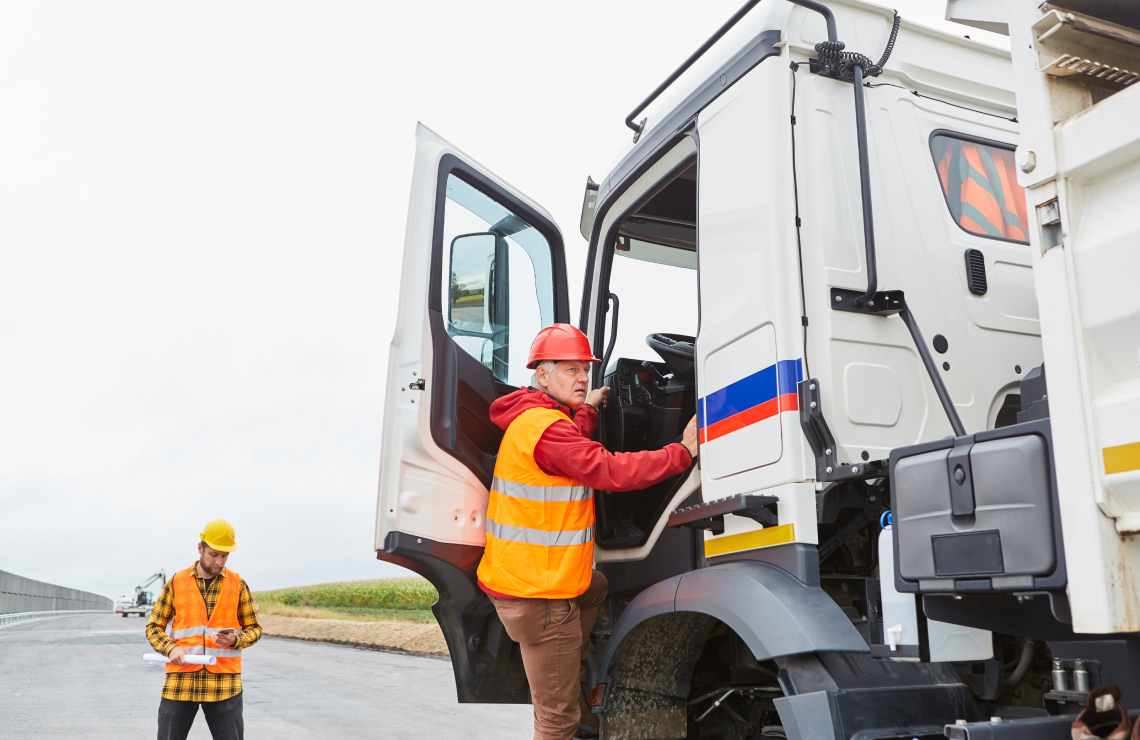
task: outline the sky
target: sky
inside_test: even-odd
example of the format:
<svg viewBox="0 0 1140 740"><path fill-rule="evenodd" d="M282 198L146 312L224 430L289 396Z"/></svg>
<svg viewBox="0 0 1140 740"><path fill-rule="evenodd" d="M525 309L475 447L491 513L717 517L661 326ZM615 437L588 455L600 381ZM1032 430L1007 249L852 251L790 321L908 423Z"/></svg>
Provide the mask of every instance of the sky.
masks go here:
<svg viewBox="0 0 1140 740"><path fill-rule="evenodd" d="M238 548L229 563L256 590L331 581L410 575L377 559L372 549L387 353L393 332L417 120L424 123L552 211L567 243L572 312L576 316L586 244L577 231L584 182L603 178L629 138L624 116L737 9L742 0L576 3L510 1L406 3L336 0L35 1L5 0L0 10L0 570L115 597L162 568L168 575L193 563L204 522L222 516L236 526ZM988 35L942 21L943 0L897 0L903 17L977 38Z"/></svg>

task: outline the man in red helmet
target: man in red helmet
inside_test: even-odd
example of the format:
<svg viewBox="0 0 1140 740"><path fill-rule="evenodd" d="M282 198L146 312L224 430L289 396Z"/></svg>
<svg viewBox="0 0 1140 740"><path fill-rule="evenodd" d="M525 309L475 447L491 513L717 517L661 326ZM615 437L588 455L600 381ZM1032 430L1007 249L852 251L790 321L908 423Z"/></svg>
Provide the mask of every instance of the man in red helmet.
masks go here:
<svg viewBox="0 0 1140 740"><path fill-rule="evenodd" d="M578 729L596 729L597 723L581 690L589 636L606 595L607 579L593 568L594 514L593 489L620 491L641 490L688 469L697 453L696 417L687 424L681 443L669 444L660 450L614 454L590 439L599 421L599 410L605 406L609 387L588 391L591 363L596 363L586 336L572 325L556 324L540 331L531 346L528 367L535 370L532 385L497 400L490 408L491 420L505 430L498 457L486 515L486 548L477 572L480 587L489 595L510 637L519 643L531 691L536 740L570 740Z"/></svg>

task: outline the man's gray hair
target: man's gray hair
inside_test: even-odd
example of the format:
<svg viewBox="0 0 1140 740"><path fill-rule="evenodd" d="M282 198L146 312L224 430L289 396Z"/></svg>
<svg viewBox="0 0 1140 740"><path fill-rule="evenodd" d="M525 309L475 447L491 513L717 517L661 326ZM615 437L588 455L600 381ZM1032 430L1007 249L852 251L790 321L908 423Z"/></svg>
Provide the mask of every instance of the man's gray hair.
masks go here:
<svg viewBox="0 0 1140 740"><path fill-rule="evenodd" d="M539 386L537 378L537 368L540 367L545 368L549 374L553 374L555 371L558 363L553 360L543 360L536 366L535 371L532 375L531 384L532 387L538 388Z"/></svg>

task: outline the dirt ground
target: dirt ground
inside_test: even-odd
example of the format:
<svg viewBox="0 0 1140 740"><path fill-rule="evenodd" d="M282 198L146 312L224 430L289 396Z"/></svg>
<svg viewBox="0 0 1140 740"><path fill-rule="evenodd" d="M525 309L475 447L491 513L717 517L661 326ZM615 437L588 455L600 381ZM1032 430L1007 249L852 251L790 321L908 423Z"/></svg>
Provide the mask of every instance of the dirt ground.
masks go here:
<svg viewBox="0 0 1140 740"><path fill-rule="evenodd" d="M374 648L438 656L449 656L448 650L441 631L436 623L424 624L405 622L366 622L331 619L311 619L261 614L259 619L265 635Z"/></svg>

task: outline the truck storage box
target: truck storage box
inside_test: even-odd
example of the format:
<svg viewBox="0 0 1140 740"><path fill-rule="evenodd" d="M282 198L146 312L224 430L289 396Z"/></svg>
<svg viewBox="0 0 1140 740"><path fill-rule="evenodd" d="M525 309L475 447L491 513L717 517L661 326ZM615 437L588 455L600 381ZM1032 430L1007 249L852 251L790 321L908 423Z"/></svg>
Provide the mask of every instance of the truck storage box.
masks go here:
<svg viewBox="0 0 1140 740"><path fill-rule="evenodd" d="M952 592L1056 590L1066 585L1049 423L1041 420L957 438L896 449L891 455L890 470L896 555L895 579L898 591L923 593Z"/></svg>

